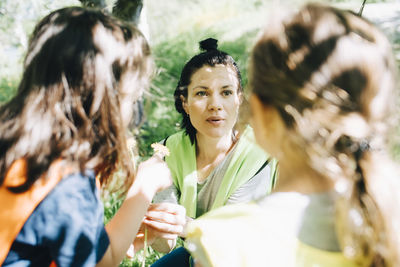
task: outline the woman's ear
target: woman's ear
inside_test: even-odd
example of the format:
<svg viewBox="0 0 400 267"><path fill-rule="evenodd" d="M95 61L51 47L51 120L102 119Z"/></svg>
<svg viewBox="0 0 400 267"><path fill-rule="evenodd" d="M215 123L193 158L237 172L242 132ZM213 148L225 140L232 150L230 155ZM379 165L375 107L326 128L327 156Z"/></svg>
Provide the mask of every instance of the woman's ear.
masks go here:
<svg viewBox="0 0 400 267"><path fill-rule="evenodd" d="M181 103L182 101L182 106L186 114L189 115L188 110L186 98L182 95L180 95Z"/></svg>

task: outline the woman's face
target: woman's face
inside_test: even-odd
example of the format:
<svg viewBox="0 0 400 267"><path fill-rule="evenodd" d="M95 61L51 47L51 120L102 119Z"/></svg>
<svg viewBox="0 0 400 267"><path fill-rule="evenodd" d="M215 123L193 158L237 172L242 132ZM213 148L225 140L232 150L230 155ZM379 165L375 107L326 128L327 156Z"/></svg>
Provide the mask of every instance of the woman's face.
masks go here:
<svg viewBox="0 0 400 267"><path fill-rule="evenodd" d="M191 122L198 134L214 138L221 137L231 132L237 120L239 108L241 101L241 95L238 91L239 82L236 73L231 67L223 65L217 65L213 67L205 65L194 73L191 78L191 82L188 87L188 94L187 99L183 99L183 107L185 111L189 116Z"/></svg>

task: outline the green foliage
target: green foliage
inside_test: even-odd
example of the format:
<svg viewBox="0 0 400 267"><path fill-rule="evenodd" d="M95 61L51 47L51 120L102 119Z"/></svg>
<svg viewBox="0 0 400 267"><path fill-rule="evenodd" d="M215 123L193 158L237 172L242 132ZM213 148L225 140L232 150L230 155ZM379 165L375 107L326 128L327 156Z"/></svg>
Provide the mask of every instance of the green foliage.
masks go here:
<svg viewBox="0 0 400 267"><path fill-rule="evenodd" d="M106 191L105 195L102 200L104 204L104 223L106 224L110 221L121 205L124 199L120 194L116 192L108 194Z"/></svg>
<svg viewBox="0 0 400 267"><path fill-rule="evenodd" d="M154 250L150 247L148 247L146 251L142 250L137 253L136 254L133 259L126 258L123 260L119 267L142 267L143 261L145 262L145 266L149 266L154 263L163 256L166 254L162 253L161 253ZM182 239L178 239L177 242L176 248L180 247L184 245L184 241Z"/></svg>
<svg viewBox="0 0 400 267"><path fill-rule="evenodd" d="M148 247L146 251L142 250L137 253L136 254L133 259L126 258L123 260L119 267L142 267L143 261L145 261L145 266L149 266L155 262L159 259L165 254L161 253L160 253L154 250L150 247Z"/></svg>
<svg viewBox="0 0 400 267"><path fill-rule="evenodd" d="M29 36L38 20L49 13L49 12L59 8L71 5L80 5L78 0L65 0L61 1L45 0L33 0L29 1L25 0L0 0L0 69L1 71L0 78L8 77L11 80L17 80L22 70L22 60L27 48Z"/></svg>
<svg viewBox="0 0 400 267"><path fill-rule="evenodd" d="M17 87L17 83L15 79L9 79L5 77L0 77L0 104L7 101L15 94Z"/></svg>

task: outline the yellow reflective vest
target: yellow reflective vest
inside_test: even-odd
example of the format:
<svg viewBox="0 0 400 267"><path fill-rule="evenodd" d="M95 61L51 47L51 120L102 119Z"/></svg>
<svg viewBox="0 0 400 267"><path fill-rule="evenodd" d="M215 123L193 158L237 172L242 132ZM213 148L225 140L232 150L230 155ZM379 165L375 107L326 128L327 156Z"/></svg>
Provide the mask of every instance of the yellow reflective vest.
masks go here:
<svg viewBox="0 0 400 267"><path fill-rule="evenodd" d="M257 204L241 204L229 205L212 211L188 223L186 230L186 241L185 246L191 253L203 266L222 267L246 267L261 266L284 267L352 267L361 266L346 257L340 252L331 252L309 246L301 242L296 236L296 218L286 211L281 212L281 208L267 212Z"/></svg>

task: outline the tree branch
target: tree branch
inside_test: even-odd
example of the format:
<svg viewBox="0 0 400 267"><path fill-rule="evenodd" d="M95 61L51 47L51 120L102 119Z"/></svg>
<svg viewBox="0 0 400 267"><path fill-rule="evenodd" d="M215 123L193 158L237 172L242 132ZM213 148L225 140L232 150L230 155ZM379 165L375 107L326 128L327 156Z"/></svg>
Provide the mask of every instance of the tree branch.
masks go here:
<svg viewBox="0 0 400 267"><path fill-rule="evenodd" d="M361 18L362 14L366 1L367 0L363 0L363 2L359 11L358 14Z"/></svg>

